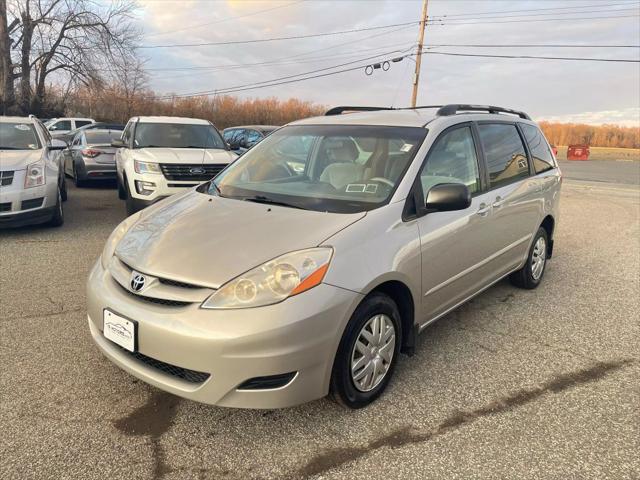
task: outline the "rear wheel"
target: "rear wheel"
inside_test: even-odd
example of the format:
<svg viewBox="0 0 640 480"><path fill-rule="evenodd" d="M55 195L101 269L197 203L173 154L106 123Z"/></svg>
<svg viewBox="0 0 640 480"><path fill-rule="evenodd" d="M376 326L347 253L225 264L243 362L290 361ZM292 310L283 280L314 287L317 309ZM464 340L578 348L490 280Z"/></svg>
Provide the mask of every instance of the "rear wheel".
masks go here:
<svg viewBox="0 0 640 480"><path fill-rule="evenodd" d="M510 280L512 284L520 288L529 289L535 289L540 283L544 274L548 253L548 244L549 244L547 232L544 228L540 227L537 232L532 243L526 263L521 269L515 272L510 275Z"/></svg>
<svg viewBox="0 0 640 480"><path fill-rule="evenodd" d="M336 401L350 408L360 408L366 406L380 396L390 381L400 351L401 339L401 324L399 311L394 301L383 293L374 293L366 298L358 307L352 316L342 337L334 363L331 380L331 394Z"/></svg>
<svg viewBox="0 0 640 480"><path fill-rule="evenodd" d="M74 163L73 170L73 175L74 183L76 187L81 188L85 186L87 182L79 178L79 175L76 167Z"/></svg>

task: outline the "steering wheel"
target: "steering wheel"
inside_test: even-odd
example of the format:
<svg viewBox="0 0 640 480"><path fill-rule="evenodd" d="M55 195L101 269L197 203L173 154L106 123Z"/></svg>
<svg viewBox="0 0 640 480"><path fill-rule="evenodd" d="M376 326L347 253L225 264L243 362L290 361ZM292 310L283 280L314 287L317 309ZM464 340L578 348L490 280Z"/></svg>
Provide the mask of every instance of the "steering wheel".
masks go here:
<svg viewBox="0 0 640 480"><path fill-rule="evenodd" d="M376 182L385 184L393 188L395 186L394 182L382 177L375 177L368 180L370 182Z"/></svg>

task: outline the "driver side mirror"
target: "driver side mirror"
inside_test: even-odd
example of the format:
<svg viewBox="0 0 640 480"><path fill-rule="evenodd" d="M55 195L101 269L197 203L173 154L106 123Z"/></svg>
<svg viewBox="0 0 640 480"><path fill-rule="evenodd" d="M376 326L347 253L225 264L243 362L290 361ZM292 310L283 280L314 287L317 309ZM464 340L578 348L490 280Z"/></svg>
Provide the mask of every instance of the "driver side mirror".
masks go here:
<svg viewBox="0 0 640 480"><path fill-rule="evenodd" d="M111 141L111 146L115 148L126 148L127 146L125 143L122 139L115 139Z"/></svg>
<svg viewBox="0 0 640 480"><path fill-rule="evenodd" d="M431 188L427 194L425 201L425 206L428 211L452 211L463 210L467 208L471 205L471 193L466 185L459 183L445 183L438 184Z"/></svg>
<svg viewBox="0 0 640 480"><path fill-rule="evenodd" d="M62 140L56 139L52 139L49 145L48 144L48 149L51 151L59 150L63 150L67 148L68 146L66 142Z"/></svg>

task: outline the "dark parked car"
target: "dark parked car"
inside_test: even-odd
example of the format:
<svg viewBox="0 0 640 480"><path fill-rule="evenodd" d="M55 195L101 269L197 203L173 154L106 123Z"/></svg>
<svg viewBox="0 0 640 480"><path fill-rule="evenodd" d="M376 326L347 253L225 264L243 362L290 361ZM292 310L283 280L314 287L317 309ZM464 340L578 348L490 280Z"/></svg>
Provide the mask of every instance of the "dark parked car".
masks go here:
<svg viewBox="0 0 640 480"><path fill-rule="evenodd" d="M230 127L224 130L223 133L224 140L229 144L231 150L235 151L237 153L243 153L247 150L252 147L274 131L281 127L268 125L251 125L247 126L242 126Z"/></svg>

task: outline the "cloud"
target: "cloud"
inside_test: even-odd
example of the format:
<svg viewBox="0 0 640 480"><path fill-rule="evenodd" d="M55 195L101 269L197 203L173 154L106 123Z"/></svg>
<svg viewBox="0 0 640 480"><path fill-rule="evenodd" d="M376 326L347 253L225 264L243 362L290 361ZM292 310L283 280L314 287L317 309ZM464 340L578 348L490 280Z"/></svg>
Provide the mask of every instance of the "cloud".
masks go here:
<svg viewBox="0 0 640 480"><path fill-rule="evenodd" d="M575 118L581 114L595 122L634 122L640 102L640 65L542 60L476 58L433 55L424 55L418 103L435 104L454 102L496 104L524 110L537 118ZM146 45L230 41L313 34L419 20L421 0L261 1L244 0L226 1L165 1L141 0ZM417 25L394 32L374 31L304 39L237 45L144 50L150 68L196 67L205 69L176 71L152 70L151 87L162 93L187 93L248 84L325 68L412 45L417 39ZM517 2L491 1L430 2L429 14L432 19L444 18L448 25L429 25L426 32L425 44L638 44L640 29L639 17L607 19L602 16L632 14L634 10L616 13L616 7L608 8L605 14L585 14L576 16L594 16L593 20L564 21L577 4L567 0L550 3L531 0ZM327 105L346 104L409 105L414 62L406 59L392 65L388 72L376 71L369 77L361 70L289 84L238 92L243 97L296 97ZM482 48L440 47L433 50L442 52L618 58L638 58L638 49L619 48ZM544 21L528 23L487 23L491 21L514 21L523 19L505 11L534 10L537 16L524 18ZM539 8L566 7L562 12L543 16ZM281 62L262 65L229 66L273 61ZM471 25L452 25L454 17L461 23L484 22ZM591 0L583 0L579 5L599 5ZM498 12L486 16L477 12ZM501 15L510 17L501 19L489 18Z"/></svg>

